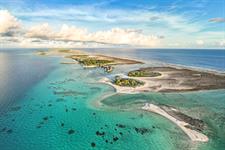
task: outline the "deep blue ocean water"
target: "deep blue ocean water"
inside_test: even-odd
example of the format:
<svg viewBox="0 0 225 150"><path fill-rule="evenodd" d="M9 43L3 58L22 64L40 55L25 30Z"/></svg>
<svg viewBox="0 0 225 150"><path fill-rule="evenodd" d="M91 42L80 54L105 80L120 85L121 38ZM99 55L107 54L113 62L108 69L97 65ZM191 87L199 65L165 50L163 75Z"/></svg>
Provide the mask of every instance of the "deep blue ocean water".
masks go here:
<svg viewBox="0 0 225 150"><path fill-rule="evenodd" d="M103 106L99 106L99 102L104 96L115 92L112 87L96 82L102 77L106 75L102 70L96 69L86 70L77 64L71 65L67 65L59 64L65 59L57 57L46 57L34 55L35 49L16 49L12 50L0 50L0 150L41 150L101 149L127 149L132 150L141 149L145 150L178 149L200 149L205 150L224 149L225 145L225 90L219 90L195 92L162 94L158 93L150 93L130 95L124 94L117 94L106 98ZM144 50L115 50L85 49L88 51L102 53L113 56L130 57L145 61L149 65L158 65L167 63L176 64L220 71L224 71L224 51L218 50ZM155 114L144 112L138 109L146 100L158 104L167 104L173 106L194 117L201 118L207 123L208 127L204 132L209 136L210 140L208 143L197 143L191 142L188 138L181 130L168 120ZM137 132L135 128L147 128L149 132L143 135ZM126 65L116 68L115 73L120 72L132 67ZM95 135L97 131L104 132L104 136ZM122 128L118 127L117 124L123 124ZM93 148L91 143L96 144ZM116 136L119 140L114 140Z"/></svg>
<svg viewBox="0 0 225 150"><path fill-rule="evenodd" d="M155 61L163 63L179 65L181 65L189 67L196 67L209 70L223 71L224 73L225 69L225 50L219 49L220 50L212 49L163 49L84 49L90 52L94 52L106 54L114 56L126 57L130 58L130 57L146 61Z"/></svg>
<svg viewBox="0 0 225 150"><path fill-rule="evenodd" d="M5 105L9 105L9 103L12 103L17 100L24 96L24 93L35 84L41 80L46 77L49 72L54 69L53 59L50 58L44 59L40 57L35 57L31 54L29 50L22 50L18 49L20 50L0 50L0 92L1 90L0 105L2 111L5 107L6 109Z"/></svg>

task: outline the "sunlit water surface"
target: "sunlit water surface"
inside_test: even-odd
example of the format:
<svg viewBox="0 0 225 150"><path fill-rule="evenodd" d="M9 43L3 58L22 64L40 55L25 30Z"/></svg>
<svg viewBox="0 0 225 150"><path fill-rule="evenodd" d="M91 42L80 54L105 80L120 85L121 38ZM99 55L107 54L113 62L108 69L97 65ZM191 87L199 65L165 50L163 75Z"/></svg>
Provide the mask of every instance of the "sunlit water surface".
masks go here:
<svg viewBox="0 0 225 150"><path fill-rule="evenodd" d="M69 65L60 64L64 59L59 57L44 57L32 55L29 50L11 51L0 51L0 89L1 93L0 98L0 146L2 150L40 150L38 149L47 150L101 149L119 149L135 150L137 149L150 150L198 149L210 150L217 149L224 149L225 145L225 90L179 93L170 94L150 93L130 95L124 94L115 94L114 88L97 82L102 76L109 76L100 69L94 69L86 70L77 64ZM210 139L208 143L197 143L191 142L187 136L175 125L166 119L155 114L144 112L139 109L144 102L149 102L174 106L191 116L203 119L208 126L204 132L208 135ZM140 67L136 65L130 66L125 65L119 67L113 72L114 74L124 72L128 70ZM100 100L107 95L113 95L106 98L101 106ZM160 65L158 60L148 65ZM141 58L139 53L135 56ZM143 128L147 132L141 132Z"/></svg>

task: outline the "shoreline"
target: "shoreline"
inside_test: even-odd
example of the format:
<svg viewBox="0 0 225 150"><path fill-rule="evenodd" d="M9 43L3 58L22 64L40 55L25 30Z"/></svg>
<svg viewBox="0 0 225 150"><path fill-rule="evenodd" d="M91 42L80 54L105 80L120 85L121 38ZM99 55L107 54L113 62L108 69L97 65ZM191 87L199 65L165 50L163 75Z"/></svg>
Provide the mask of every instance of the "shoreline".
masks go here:
<svg viewBox="0 0 225 150"><path fill-rule="evenodd" d="M101 83L109 85L113 87L116 91L116 93L132 94L135 94L143 92L150 92L148 89L148 83L146 83L142 86L134 88L132 87L126 87L118 86L112 83L111 80L105 77L100 80L98 81ZM139 80L142 81L144 80Z"/></svg>
<svg viewBox="0 0 225 150"><path fill-rule="evenodd" d="M190 124L186 122L182 121L181 121L170 115L164 110L158 106L157 106L153 104L147 103L142 107L141 108L142 110L152 112L160 115L168 119L174 123L175 124L182 129L182 130L192 141L203 142L208 142L208 140L209 140L207 136L201 133L196 131L186 127L191 125Z"/></svg>
<svg viewBox="0 0 225 150"><path fill-rule="evenodd" d="M64 58L71 59L75 61L79 64L85 68L95 68L99 67L100 64L104 66L104 65L108 65L112 66L117 65L122 65L143 64L143 62L138 60L130 59L126 58L116 57L106 55L95 53L91 53L80 50L68 49L56 49L54 50L42 51L38 51L34 54L41 56L59 56ZM85 59L93 59L97 61L103 61L107 60L108 62L97 64L99 63L95 64L88 65L80 64L79 59L83 59L82 56L85 56ZM63 62L62 62L62 63L66 64Z"/></svg>
<svg viewBox="0 0 225 150"><path fill-rule="evenodd" d="M195 66L186 65L178 64L169 63L157 60L153 60L155 59L151 60L152 61L157 63L161 65L159 66L166 67L171 67L181 69L189 69L195 71L199 71L207 73L210 73L218 75L225 75L225 69L224 71L220 70L213 69L211 68L207 68ZM147 61L148 60L144 60L144 61L137 58L132 57L128 57L122 58L124 57L118 57L124 59L133 60L138 62L142 62L142 64L149 64L149 60ZM96 55L100 55L102 54L96 53L93 54ZM111 57L111 56L103 54L104 56ZM114 57L117 58L117 56Z"/></svg>
<svg viewBox="0 0 225 150"><path fill-rule="evenodd" d="M66 56L69 56L75 53L77 54L75 55L82 55L84 54L96 56L102 56L110 58L116 58L126 60L131 60L135 62L137 62L137 64L148 64L148 62L147 60L143 61L136 58L132 58L128 57L124 58L123 57L111 56L103 54L100 54L96 52L90 53L91 52L87 52L81 49L82 50L76 49L68 49L68 51L66 52L60 52L59 53L60 49L53 49L49 50L44 50L46 51L41 50L39 51L35 51L36 54L42 56L62 56L60 57L69 58ZM225 75L225 69L224 71L208 68L193 66L191 66L179 64L168 63L157 60L152 60L158 63L160 63L160 66L173 67L173 68L184 69L191 69L189 70L199 71L207 73L212 73L218 75ZM46 55L41 55L42 52L46 53L44 54ZM146 61L147 63L145 63ZM120 65L119 63L118 65Z"/></svg>
<svg viewBox="0 0 225 150"><path fill-rule="evenodd" d="M179 86L173 85L171 86L175 88L171 91L166 89L161 91L161 85L156 85L157 81L147 81L150 79L154 79L158 80L162 79L165 80L164 76L165 77L169 77L167 78L171 79L169 75L167 74L168 70L166 72L165 70L170 68L175 69L175 72L180 69L181 70L187 70L191 72L197 72L197 73L193 75L199 77L198 73L203 74L207 74L220 75L225 77L225 74L208 70L200 70L197 68L188 67L176 65L171 65L165 64L167 65L162 65L161 69L164 68L165 69L163 73L161 72L160 71L161 75L156 77L127 77L139 80L144 82L146 83L142 86L132 87L126 87L118 86L112 83L110 79L106 77L102 78L99 82L110 85L111 86L116 90L116 93L123 93L134 94L144 92L186 92L191 91L210 90L210 86L208 90L207 87L204 89L194 89L190 88L187 86ZM168 119L178 126L192 141L204 142L208 142L209 138L205 135L191 128L189 123L182 120L179 120L175 117L159 106L152 104L146 103L146 105L141 108L142 110L152 112L160 115ZM69 50L71 51L62 54L58 52L56 56L61 56L65 58L70 58L68 59L76 60L71 56L80 55L88 55L91 57L95 57L98 59L110 59L115 61L115 64L109 64L112 65L135 64L141 64L143 63L137 60L123 58L107 56L108 55L95 54L79 52L79 54L73 54L77 52L70 52L73 50ZM93 65L89 65L91 66L83 66L84 70L86 68L94 68L97 66ZM62 64L73 64L73 62L62 62ZM96 101L101 103L96 103L94 104L98 106L102 103L100 101ZM161 68L159 67L153 67L153 72L155 68ZM52 56L52 54L48 54L47 56ZM149 86L152 86L152 89L149 88ZM74 64L80 64L78 63L74 62L76 63Z"/></svg>
<svg viewBox="0 0 225 150"><path fill-rule="evenodd" d="M162 107L160 106L159 106L151 104L150 103L149 107L145 106L141 108L142 110L155 113L164 117L168 119L173 123L179 127L191 140L191 141L202 142L208 142L209 140L209 138L205 135L200 132L197 131L187 127L185 127L189 125L190 124L184 121L181 121L177 119L172 115L170 114L165 110L159 107ZM147 88L150 84L148 82L143 86L142 86L135 88L123 87L117 86L110 82L110 78L107 78L105 75L104 78L100 80L101 83L106 84L112 86L115 90L116 91L115 94L118 93L123 93L134 94L144 92L155 92L155 91L148 90ZM184 66L169 64L162 64L162 66L169 67L177 68L182 69L188 69L201 72L210 73L214 74L225 75L224 73L222 73L215 71L208 70L204 69L205 68L199 69L197 66L196 68L189 66ZM110 95L107 95L98 101L93 101L93 105L98 108L102 103L101 101L106 97ZM179 87L181 93L182 92L196 92L201 91L203 90L191 90L187 91L183 90ZM148 80L144 77L130 77L132 78L143 81L144 81ZM82 66L85 68L95 68L95 66ZM163 77L164 77L164 73L162 76L156 77L154 77L152 78L159 79ZM98 54L94 55L96 54L92 55L91 53L87 53L91 56L97 56ZM136 65L139 67L142 65ZM206 90L208 90L209 89L204 89L203 91ZM105 57L111 57L109 56L105 55L107 56ZM122 64L117 64L118 66ZM219 90L217 89L212 89L215 90ZM161 92L162 91L158 91L156 92ZM112 58L116 58L116 55L115 57ZM150 109L150 104L151 106L151 108ZM180 92L179 91L175 91L178 92Z"/></svg>
<svg viewBox="0 0 225 150"><path fill-rule="evenodd" d="M115 88L118 93L128 93L153 92L188 92L193 91L212 90L225 89L225 76L224 74L220 74L208 73L189 69L181 68L170 67L166 66L167 67L152 67L140 68L139 70L147 71L151 73L152 72L160 73L160 75L158 76L153 77L149 76L141 77L143 76L129 76L125 74L124 73L124 78L138 80L144 83L144 85L136 86L137 87L124 86L120 86L113 83L113 79L103 78L99 82L104 83L110 85Z"/></svg>
<svg viewBox="0 0 225 150"><path fill-rule="evenodd" d="M225 77L225 71L221 71L208 68L199 67L195 66L190 66L178 64L174 64L166 63L167 64L163 66L171 67L179 69L187 69L195 71L198 71L206 73L211 73L217 75L224 75Z"/></svg>
<svg viewBox="0 0 225 150"><path fill-rule="evenodd" d="M116 85L109 79L102 79L100 82L108 84L116 89L117 93L129 93L152 92L184 92L195 91L208 90L221 89L225 89L225 74L221 73L204 70L197 70L197 68L194 69L190 67L185 67L177 65L162 65L160 66L149 67L143 68L139 68L139 70L143 70L149 72L155 72L161 74L158 76L144 76L146 77L138 76L127 76L128 79L132 79L137 80L144 83L144 85L136 86L136 87ZM36 54L44 56L60 56L74 61L64 61L60 64L80 64L84 69L93 68L97 68L103 66L112 66L120 65L144 64L141 61L124 58L119 58L117 57L104 55L95 53L93 54L78 50L64 49L55 49L57 50L41 51L37 52ZM109 73L113 71L113 67L112 68Z"/></svg>

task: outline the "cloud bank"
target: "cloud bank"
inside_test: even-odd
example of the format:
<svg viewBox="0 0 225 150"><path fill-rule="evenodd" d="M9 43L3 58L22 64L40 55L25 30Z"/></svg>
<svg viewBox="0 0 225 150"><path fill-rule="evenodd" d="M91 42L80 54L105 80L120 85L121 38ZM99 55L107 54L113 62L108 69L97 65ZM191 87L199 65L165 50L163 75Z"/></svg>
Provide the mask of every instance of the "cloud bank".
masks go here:
<svg viewBox="0 0 225 150"><path fill-rule="evenodd" d="M3 35L7 35L16 30L20 28L20 24L17 18L10 14L9 11L5 10L0 10L0 34Z"/></svg>
<svg viewBox="0 0 225 150"><path fill-rule="evenodd" d="M69 26L65 24L62 25L61 29L57 32L52 30L48 23L44 23L30 28L26 34L27 37L32 38L38 38L44 40L66 41L89 42L101 43L110 44L117 44L121 45L122 44L138 46L155 46L159 43L160 37L155 36L151 35L145 35L139 30L129 29L113 28L110 30L101 31L93 32L92 33L87 31L87 29L83 28L79 28L75 26Z"/></svg>
<svg viewBox="0 0 225 150"><path fill-rule="evenodd" d="M2 47L19 47L17 46L24 47L141 47L166 48L181 47L188 48L196 47L200 48L220 47L224 47L223 41L224 37L224 28L223 24L215 24L209 22L223 22L225 18L213 18L209 20L199 20L194 17L188 16L184 14L177 14L165 11L164 12L152 10L143 10L139 9L135 10L113 9L108 9L106 10L88 6L90 9L85 6L69 6L69 8L65 7L60 7L60 9L52 8L39 8L31 11L24 9L11 13L7 10L0 10L0 42ZM17 15L15 17L12 13Z"/></svg>
<svg viewBox="0 0 225 150"><path fill-rule="evenodd" d="M1 24L0 28L1 38L6 41L11 42L21 41L22 45L37 45L38 43L41 45L51 45L51 43L56 45L61 44L73 46L92 46L117 45L141 46L148 47L157 46L160 42L161 37L156 36L152 35L146 35L142 33L142 30L131 29L125 28L113 28L109 30L90 32L85 28L82 28L74 26L70 26L64 23L59 30L54 30L54 28L47 23L40 24L31 26L30 28L21 27L22 25L17 18L12 15L6 10L0 10L0 24ZM15 33L11 35L12 39L6 38L3 39L3 37L10 33L13 32ZM20 37L15 36L20 33Z"/></svg>

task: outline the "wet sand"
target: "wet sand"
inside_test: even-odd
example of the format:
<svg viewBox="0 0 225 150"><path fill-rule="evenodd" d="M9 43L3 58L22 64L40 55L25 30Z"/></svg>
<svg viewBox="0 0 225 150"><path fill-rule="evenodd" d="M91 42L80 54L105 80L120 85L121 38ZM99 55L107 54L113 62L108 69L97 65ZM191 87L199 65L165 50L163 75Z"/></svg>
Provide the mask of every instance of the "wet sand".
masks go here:
<svg viewBox="0 0 225 150"><path fill-rule="evenodd" d="M115 88L118 93L129 93L150 92L150 91L157 92L178 92L191 91L208 90L221 89L225 89L225 75L223 74L216 73L203 71L199 71L188 69L183 68L167 67L149 67L147 68L142 68L139 70L146 70L152 72L157 72L161 74L160 76L154 77L126 77L128 78L132 78L138 80L139 80L145 83L143 86L139 86L134 88L132 87L124 87L115 85L108 79L102 79L101 82L108 84L109 84Z"/></svg>
<svg viewBox="0 0 225 150"><path fill-rule="evenodd" d="M208 137L205 135L197 131L190 128L191 124L188 123L182 120L178 120L178 119L172 116L163 109L158 106L157 106L153 104L146 103L142 108L143 110L152 112L160 115L168 119L174 123L182 129L189 138L193 141L206 142L208 141Z"/></svg>
<svg viewBox="0 0 225 150"><path fill-rule="evenodd" d="M125 87L114 85L109 79L105 78L100 81L104 83L109 84L115 88L118 93L132 93L147 92L151 91L156 92L176 92L191 91L208 90L221 89L225 89L225 74L190 69L174 67L168 66L163 67L154 67L140 68L139 70L158 73L161 75L154 77L126 77L131 78L141 81L145 83L143 86L133 87ZM76 61L80 59L84 56L88 58L93 58L96 60L104 60L109 61L104 64L107 65L112 65L135 64L143 64L142 62L135 60L114 57L98 54L92 54L82 51L78 50L62 49L54 49L56 50L42 51L37 52L38 55L49 56L59 56L64 57L69 59L71 61L65 62L60 62L63 64L74 64L79 63ZM85 68L94 68L100 66L94 65L87 65L89 66L81 65Z"/></svg>

